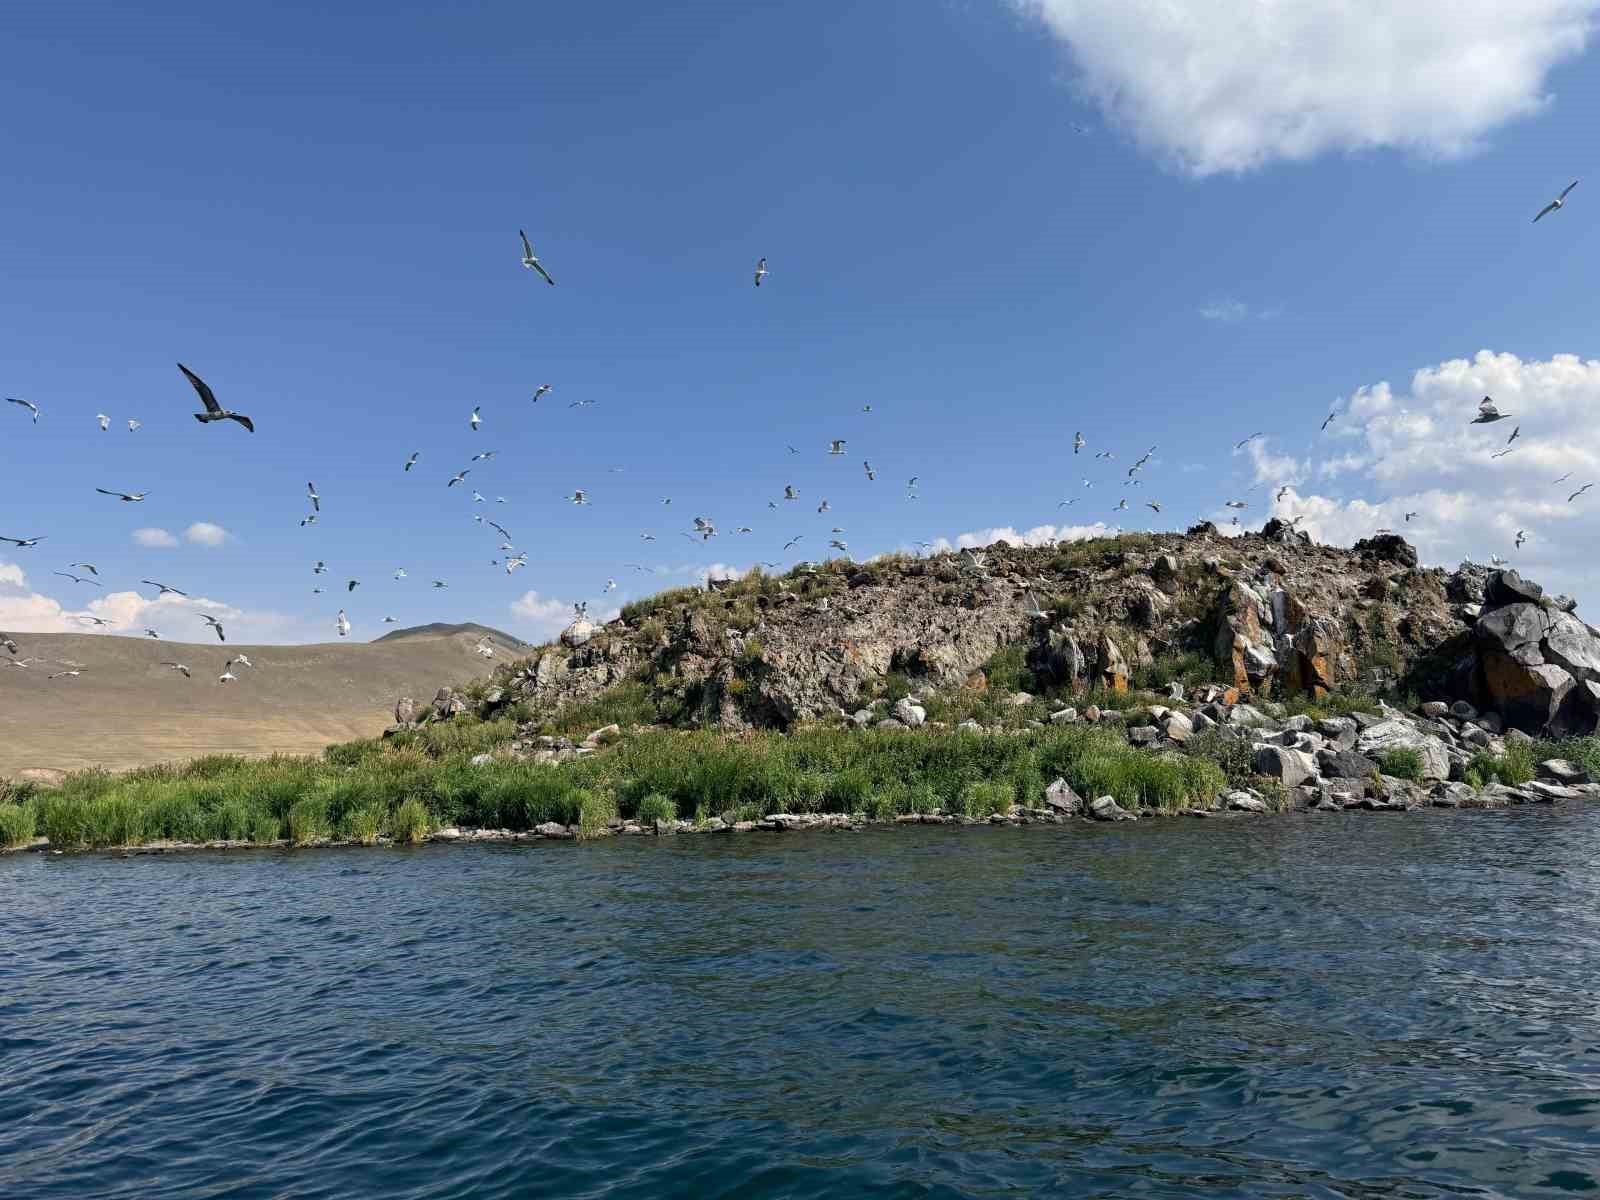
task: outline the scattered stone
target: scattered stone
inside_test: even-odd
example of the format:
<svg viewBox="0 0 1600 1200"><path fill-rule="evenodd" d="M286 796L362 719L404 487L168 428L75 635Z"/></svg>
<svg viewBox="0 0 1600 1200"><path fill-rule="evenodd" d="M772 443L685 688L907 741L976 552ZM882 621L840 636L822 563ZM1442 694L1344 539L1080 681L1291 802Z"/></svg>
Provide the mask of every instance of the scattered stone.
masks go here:
<svg viewBox="0 0 1600 1200"><path fill-rule="evenodd" d="M1226 798L1228 810L1246 812L1258 814L1267 814L1270 810L1269 805L1262 799L1252 795L1247 792L1235 791L1227 794Z"/></svg>
<svg viewBox="0 0 1600 1200"><path fill-rule="evenodd" d="M1083 800L1064 779L1059 778L1045 790L1045 805L1051 810L1068 815L1077 815L1083 808Z"/></svg>
<svg viewBox="0 0 1600 1200"><path fill-rule="evenodd" d="M1078 721L1078 712L1076 708L1066 707L1050 714L1050 724L1068 724Z"/></svg>
<svg viewBox="0 0 1600 1200"><path fill-rule="evenodd" d="M494 756L490 753L484 752L473 756L469 761L472 766L479 767L489 765L494 762Z"/></svg>
<svg viewBox="0 0 1600 1200"><path fill-rule="evenodd" d="M1442 701L1431 701L1423 703L1418 711L1424 716L1435 719L1442 718L1450 713L1450 705Z"/></svg>
<svg viewBox="0 0 1600 1200"><path fill-rule="evenodd" d="M1356 749L1365 756L1379 761L1387 751L1402 749L1415 750L1422 758L1422 778L1429 780L1443 781L1450 777L1450 761L1444 745L1439 739L1420 732L1411 724L1400 718L1392 718L1371 725L1362 732L1357 740Z"/></svg>
<svg viewBox="0 0 1600 1200"><path fill-rule="evenodd" d="M1591 782L1589 774L1584 768L1565 759L1549 759L1537 765L1537 774L1539 778L1563 785L1585 784Z"/></svg>
<svg viewBox="0 0 1600 1200"><path fill-rule="evenodd" d="M1137 820L1137 816L1121 807L1112 796L1107 795L1097 798L1089 804L1089 811L1093 819L1101 821L1116 821Z"/></svg>
<svg viewBox="0 0 1600 1200"><path fill-rule="evenodd" d="M886 718L877 722L875 728L882 730L902 730L908 728L905 724L899 720L894 718Z"/></svg>
<svg viewBox="0 0 1600 1200"><path fill-rule="evenodd" d="M1161 736L1161 732L1156 726L1134 726L1127 730L1127 737L1130 743L1137 746L1149 746L1155 744Z"/></svg>

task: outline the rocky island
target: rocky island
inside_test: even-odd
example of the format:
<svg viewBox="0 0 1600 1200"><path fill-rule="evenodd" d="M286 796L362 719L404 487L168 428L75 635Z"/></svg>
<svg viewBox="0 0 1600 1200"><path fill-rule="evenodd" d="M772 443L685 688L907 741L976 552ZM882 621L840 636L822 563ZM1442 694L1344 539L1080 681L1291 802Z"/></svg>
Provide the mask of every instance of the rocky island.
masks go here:
<svg viewBox="0 0 1600 1200"><path fill-rule="evenodd" d="M0 807L0 839L14 847L217 845L598 837L610 834L768 830L881 823L1011 824L1166 815L1221 816L1502 806L1599 798L1600 636L1577 617L1572 599L1551 596L1513 570L1423 568L1403 538L1382 534L1346 549L1322 545L1274 520L1258 533L1227 537L1207 522L1180 534L1132 535L1044 547L994 546L934 556L835 561L654 595L600 625L581 615L555 642L497 665L489 677L421 703L404 696L384 737L331 747L321 758L214 758L124 774L78 773L51 790L13 784Z"/></svg>

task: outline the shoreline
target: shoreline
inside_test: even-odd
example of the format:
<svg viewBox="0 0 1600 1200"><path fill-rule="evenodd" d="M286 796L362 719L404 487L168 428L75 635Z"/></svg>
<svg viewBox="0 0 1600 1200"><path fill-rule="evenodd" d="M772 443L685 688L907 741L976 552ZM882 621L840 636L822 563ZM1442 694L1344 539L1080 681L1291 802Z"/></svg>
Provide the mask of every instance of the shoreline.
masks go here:
<svg viewBox="0 0 1600 1200"><path fill-rule="evenodd" d="M1439 783L1420 796L1402 780L1384 780L1405 793L1384 801L1371 795L1353 796L1338 804L1274 809L1244 791L1233 793L1215 807L1190 807L1182 810L1124 809L1109 795L1075 807L1015 807L1009 812L980 817L941 812L900 814L884 820L861 813L776 813L751 821L658 821L649 825L636 821L614 821L597 830L550 822L529 830L449 826L431 831L417 841L381 836L372 839L318 838L302 841L279 839L259 842L246 840L172 841L163 839L125 845L53 848L46 837L35 838L29 845L0 847L0 857L34 854L57 856L159 856L204 852L223 853L333 849L417 849L430 845L515 844L598 841L616 837L664 837L801 832L857 833L909 826L1008 828L1191 818L1216 820L1371 813L1406 814L1429 810L1497 811L1600 799L1600 784L1566 785L1543 778L1517 788L1496 784L1476 791L1461 784Z"/></svg>

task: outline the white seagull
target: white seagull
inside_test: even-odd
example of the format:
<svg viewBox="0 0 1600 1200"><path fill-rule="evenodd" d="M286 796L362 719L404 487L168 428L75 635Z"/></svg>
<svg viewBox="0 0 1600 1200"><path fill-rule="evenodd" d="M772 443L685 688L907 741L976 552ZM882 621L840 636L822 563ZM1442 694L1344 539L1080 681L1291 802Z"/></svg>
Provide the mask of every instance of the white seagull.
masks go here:
<svg viewBox="0 0 1600 1200"><path fill-rule="evenodd" d="M174 661L163 661L159 665L166 667L180 673L186 678L192 678L190 669L187 665Z"/></svg>
<svg viewBox="0 0 1600 1200"><path fill-rule="evenodd" d="M95 491L100 494L114 497L125 503L142 502L148 494L147 492L129 493L124 493L113 490L109 490L96 487Z"/></svg>
<svg viewBox="0 0 1600 1200"><path fill-rule="evenodd" d="M168 594L173 594L182 597L187 597L187 593L173 587L158 582L145 579L142 579L138 582L151 586L158 587L158 597Z"/></svg>
<svg viewBox="0 0 1600 1200"><path fill-rule="evenodd" d="M535 270L548 284L552 286L556 283L536 256L525 232L520 230L519 231L523 247L522 265L528 269Z"/></svg>
<svg viewBox="0 0 1600 1200"><path fill-rule="evenodd" d="M761 286L763 278L768 274L767 261L766 257L761 257L755 270L754 277L754 285L757 287Z"/></svg>
<svg viewBox="0 0 1600 1200"><path fill-rule="evenodd" d="M571 496L563 497L575 505L584 505L589 503L586 493L583 489L575 489L575 491Z"/></svg>
<svg viewBox="0 0 1600 1200"><path fill-rule="evenodd" d="M109 430L110 418L107 414L97 414L96 419L102 432Z"/></svg>
<svg viewBox="0 0 1600 1200"><path fill-rule="evenodd" d="M1490 397L1486 395L1479 403L1479 413L1469 424L1485 424L1492 423L1509 418L1510 414L1501 413Z"/></svg>
<svg viewBox="0 0 1600 1200"><path fill-rule="evenodd" d="M199 614L208 625L215 630L220 641L225 641L225 637L223 625L214 617L204 614Z"/></svg>
<svg viewBox="0 0 1600 1200"><path fill-rule="evenodd" d="M420 452L413 452L404 465L403 470L409 472L416 463L420 456Z"/></svg>
<svg viewBox="0 0 1600 1200"><path fill-rule="evenodd" d="M841 439L831 441L829 455L841 455L845 454L846 441Z"/></svg>
<svg viewBox="0 0 1600 1200"><path fill-rule="evenodd" d="M136 419L128 419L127 423L129 432L135 432L140 428L142 423Z"/></svg>
<svg viewBox="0 0 1600 1200"><path fill-rule="evenodd" d="M532 399L533 403L537 403L540 398L551 391L553 385L547 384L542 384L537 387Z"/></svg>
<svg viewBox="0 0 1600 1200"><path fill-rule="evenodd" d="M469 424L474 432L478 429L482 421L480 410L481 406L475 406L469 418Z"/></svg>
<svg viewBox="0 0 1600 1200"><path fill-rule="evenodd" d="M447 488L452 487L462 482L470 472L470 468L459 472L447 482Z"/></svg>
<svg viewBox="0 0 1600 1200"><path fill-rule="evenodd" d="M1564 207L1565 198L1577 185L1579 181L1575 179L1572 183L1567 186L1557 197L1543 208L1533 219L1534 224L1550 212L1558 210Z"/></svg>
<svg viewBox="0 0 1600 1200"><path fill-rule="evenodd" d="M320 497L313 482L308 482L307 486L308 490L308 497L312 503L314 511L320 512Z"/></svg>
<svg viewBox="0 0 1600 1200"><path fill-rule="evenodd" d="M345 637L351 632L351 625L344 610L340 609L337 615L336 622L336 629L339 637Z"/></svg>
<svg viewBox="0 0 1600 1200"><path fill-rule="evenodd" d="M28 410L32 415L32 421L36 424L39 418L40 411L36 404L28 400L15 398L7 398L7 402L15 404Z"/></svg>

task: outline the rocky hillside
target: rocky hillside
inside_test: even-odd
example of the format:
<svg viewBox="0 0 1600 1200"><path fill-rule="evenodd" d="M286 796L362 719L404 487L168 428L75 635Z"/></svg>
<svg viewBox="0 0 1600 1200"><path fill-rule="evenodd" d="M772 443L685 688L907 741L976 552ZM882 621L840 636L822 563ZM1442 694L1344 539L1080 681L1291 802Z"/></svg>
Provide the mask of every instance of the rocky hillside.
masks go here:
<svg viewBox="0 0 1600 1200"><path fill-rule="evenodd" d="M1426 701L1465 701L1527 733L1591 733L1600 717L1600 637L1574 615L1571 599L1544 597L1536 584L1470 564L1452 572L1418 568L1415 550L1399 536L1382 535L1343 549L1319 545L1279 521L1257 533L1227 538L1207 522L1183 534L1131 535L1036 549L1006 545L931 557L804 565L781 577L762 576L671 592L631 605L603 627L580 617L556 642L500 668L478 701L484 714L514 702L535 719L626 686L647 692L660 720L736 731L836 719L894 691L982 693L1019 663L1028 682L1057 696L1113 697L1134 688L1183 697L1204 683L1221 687L1230 700L1353 691Z"/></svg>

